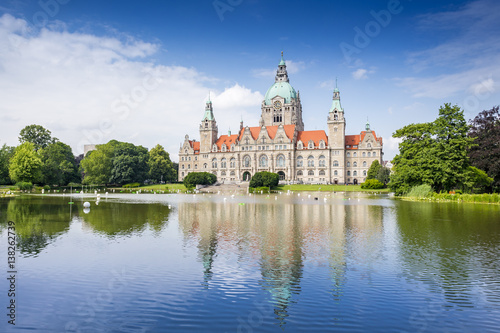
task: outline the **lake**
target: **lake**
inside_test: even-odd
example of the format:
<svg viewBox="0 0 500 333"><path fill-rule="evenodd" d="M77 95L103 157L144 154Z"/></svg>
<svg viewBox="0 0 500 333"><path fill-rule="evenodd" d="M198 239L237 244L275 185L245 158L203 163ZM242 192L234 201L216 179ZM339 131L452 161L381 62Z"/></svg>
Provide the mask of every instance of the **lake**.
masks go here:
<svg viewBox="0 0 500 333"><path fill-rule="evenodd" d="M97 206L95 195L56 196L44 195L0 199L0 266L4 274L0 284L1 316L0 331L25 332L403 332L499 332L500 323L500 206L477 204L410 202L393 199L388 194L332 193L316 193L256 195L164 194L103 194ZM15 270L15 297L8 297L10 285L8 270L8 220L13 222L17 239ZM15 327L8 323L9 301L15 298ZM90 212L84 213L84 201L91 202Z"/></svg>

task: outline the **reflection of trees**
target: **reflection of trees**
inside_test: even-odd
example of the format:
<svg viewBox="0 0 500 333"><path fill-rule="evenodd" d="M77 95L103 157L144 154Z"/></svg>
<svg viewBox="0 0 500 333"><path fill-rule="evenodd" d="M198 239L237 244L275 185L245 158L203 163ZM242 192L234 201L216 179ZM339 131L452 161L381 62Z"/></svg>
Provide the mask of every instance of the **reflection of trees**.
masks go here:
<svg viewBox="0 0 500 333"><path fill-rule="evenodd" d="M129 234L143 232L148 226L156 232L160 232L164 227L170 213L170 209L165 205L157 203L127 203L102 200L97 207L93 203L89 214L81 214L84 221L95 231L110 236L131 235Z"/></svg>
<svg viewBox="0 0 500 333"><path fill-rule="evenodd" d="M495 297L500 293L500 288L497 283L500 278L500 265L497 258L500 250L499 241L498 208L493 206L445 203L397 202L397 218L400 235L400 245L399 249L405 275L410 279L415 279L428 284L430 288L440 290L447 301L455 305L468 307L475 302L473 295L478 293L471 288L482 287L486 298ZM474 281L481 281L481 287Z"/></svg>
<svg viewBox="0 0 500 333"><path fill-rule="evenodd" d="M69 229L69 225L71 218L68 205L63 205L59 198L41 197L24 197L22 196L0 201L1 210L6 212L5 217L2 213L2 222L9 221L14 221L20 252L24 254L37 254L48 244L55 238ZM5 224L0 224L5 227Z"/></svg>

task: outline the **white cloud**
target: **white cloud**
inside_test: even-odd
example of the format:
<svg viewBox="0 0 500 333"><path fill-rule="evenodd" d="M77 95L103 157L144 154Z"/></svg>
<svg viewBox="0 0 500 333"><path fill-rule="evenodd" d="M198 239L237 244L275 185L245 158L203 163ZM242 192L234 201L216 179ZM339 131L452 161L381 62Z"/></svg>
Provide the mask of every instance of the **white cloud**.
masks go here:
<svg viewBox="0 0 500 333"><path fill-rule="evenodd" d="M359 80L366 79L368 78L368 74L372 74L376 71L373 69L368 70L366 69L360 68L353 72L352 71L352 75L354 79Z"/></svg>
<svg viewBox="0 0 500 333"><path fill-rule="evenodd" d="M384 160L392 160L399 152L399 145L402 141L402 139L400 138L394 138L391 136L389 137L383 137L384 153Z"/></svg>
<svg viewBox="0 0 500 333"><path fill-rule="evenodd" d="M28 31L26 22L6 14L0 17L0 87L3 96L0 105L0 139L10 145L18 145L18 133L25 125L36 124L44 126L62 141L71 145L75 154L81 153L83 143L104 143L112 139L131 142L151 148L158 143L162 144L175 160L185 134L198 138L198 125L203 115L206 96L214 79L207 77L193 68L156 65L148 61L148 56L154 55L161 45L128 38L103 37L81 33L72 33L62 29L44 28L38 32ZM245 114L259 104L262 97L259 93L235 84L214 98L215 115L219 124L231 123L237 126L240 117L234 111Z"/></svg>

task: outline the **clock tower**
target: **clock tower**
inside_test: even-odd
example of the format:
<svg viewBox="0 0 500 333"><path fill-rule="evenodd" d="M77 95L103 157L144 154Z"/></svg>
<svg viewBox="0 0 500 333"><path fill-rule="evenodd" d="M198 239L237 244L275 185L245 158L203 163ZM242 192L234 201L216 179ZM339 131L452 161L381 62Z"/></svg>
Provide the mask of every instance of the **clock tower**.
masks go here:
<svg viewBox="0 0 500 333"><path fill-rule="evenodd" d="M261 120L265 126L286 125L296 125L296 130L303 131L304 127L302 119L302 108L300 100L300 95L290 84L285 62L282 51L281 56L281 60L278 66L275 78L275 82L268 90L262 103L261 108L262 111Z"/></svg>
<svg viewBox="0 0 500 333"><path fill-rule="evenodd" d="M210 99L206 102L205 113L200 125L200 153L203 154L211 152L213 145L216 141L218 137L218 129L215 118L213 114L213 110L212 103Z"/></svg>

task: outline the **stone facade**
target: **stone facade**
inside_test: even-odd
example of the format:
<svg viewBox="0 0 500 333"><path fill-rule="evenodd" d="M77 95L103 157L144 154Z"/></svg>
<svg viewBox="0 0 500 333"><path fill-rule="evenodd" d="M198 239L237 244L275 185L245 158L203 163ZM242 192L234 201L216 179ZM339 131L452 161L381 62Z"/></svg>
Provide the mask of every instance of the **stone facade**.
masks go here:
<svg viewBox="0 0 500 333"><path fill-rule="evenodd" d="M357 135L345 135L345 124L344 111L340 103L340 91L335 87L333 94L333 101L328 113L327 122L328 134L322 130L304 131L300 94L290 85L285 62L282 56L274 83L268 90L261 106L261 118L257 127L245 127L241 120L239 133L218 136L218 129L213 110L213 106L210 100L206 103L205 113L200 125L200 141L190 140L187 134L179 152L179 182L190 172L210 172L216 175L219 182L230 183L248 181L257 171L268 171L278 173L283 182L298 183L355 184L364 182L371 163L376 159L382 164L382 138L377 136L367 122L366 130Z"/></svg>

